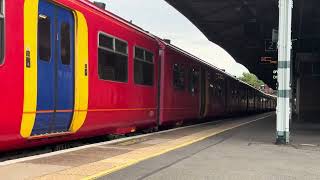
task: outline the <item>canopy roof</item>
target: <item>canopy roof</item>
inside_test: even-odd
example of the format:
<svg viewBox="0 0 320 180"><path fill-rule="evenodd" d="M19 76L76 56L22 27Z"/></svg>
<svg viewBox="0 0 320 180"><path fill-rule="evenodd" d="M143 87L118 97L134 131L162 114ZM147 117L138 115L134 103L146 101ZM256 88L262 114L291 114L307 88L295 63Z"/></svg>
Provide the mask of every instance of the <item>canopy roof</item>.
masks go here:
<svg viewBox="0 0 320 180"><path fill-rule="evenodd" d="M268 84L272 88L276 89L276 80L273 78L274 72L277 68L277 50L276 52L277 43L272 43L272 31L278 29L278 0L188 0L165 0L174 7L190 20L193 24L199 28L209 40L219 45L226 50L240 63L247 67L253 73ZM298 52L308 52L317 53L320 46L319 35L320 37L320 12L319 10L320 0L294 0L293 21L294 54Z"/></svg>

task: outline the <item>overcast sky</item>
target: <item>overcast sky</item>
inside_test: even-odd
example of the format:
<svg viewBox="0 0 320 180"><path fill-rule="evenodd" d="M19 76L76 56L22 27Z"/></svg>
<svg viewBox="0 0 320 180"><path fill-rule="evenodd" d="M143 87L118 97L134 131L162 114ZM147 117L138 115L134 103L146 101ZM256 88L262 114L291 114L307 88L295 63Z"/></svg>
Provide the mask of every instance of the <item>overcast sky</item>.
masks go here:
<svg viewBox="0 0 320 180"><path fill-rule="evenodd" d="M105 2L107 5L107 9L117 15L127 20L132 20L133 23L154 34L162 38L170 39L173 44L214 65L234 75L239 76L244 72L249 72L245 67L238 63L224 50L217 45L207 40L207 38L186 18L163 0L100 0L101 2Z"/></svg>

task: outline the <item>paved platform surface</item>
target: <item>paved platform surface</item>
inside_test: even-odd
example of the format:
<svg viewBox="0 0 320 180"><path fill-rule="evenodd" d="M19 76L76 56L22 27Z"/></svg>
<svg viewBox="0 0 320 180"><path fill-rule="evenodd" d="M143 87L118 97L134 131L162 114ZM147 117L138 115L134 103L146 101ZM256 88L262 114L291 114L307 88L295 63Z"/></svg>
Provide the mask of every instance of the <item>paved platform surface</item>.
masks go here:
<svg viewBox="0 0 320 180"><path fill-rule="evenodd" d="M228 147L221 148L221 152L217 151L213 151L212 147L217 147L225 142L229 139L237 136L227 134L219 135L221 133L235 128L237 133L240 129L237 127L246 126L246 130L251 132L251 125L245 126L257 121L265 122L266 125L270 124L273 120L266 121L267 117L274 120L273 113L268 113L259 115L243 118L225 120L221 122L213 122L182 128L171 130L164 132L118 140L109 142L86 146L57 152L0 163L0 175L1 179L92 179L105 176L104 179L143 179L147 178L170 179L190 179L206 177L205 172L210 169L217 171L221 171L228 172L228 169L222 169L223 161L219 162L222 153L229 152L229 162L224 162L226 166L230 166L235 163L232 157L242 153L246 154L246 149L236 148L239 143L232 144ZM203 152L209 153L199 159L192 159ZM178 165L182 165L180 170L174 169ZM214 138L208 138L217 135L218 136ZM189 148L187 146L196 143ZM259 157L259 151L255 154ZM179 164L189 162L189 164ZM193 167L198 167L198 169L193 169ZM248 137L253 134L247 134ZM242 157L247 161L246 157ZM182 167L186 167L185 171ZM250 146L255 148L255 145Z"/></svg>
<svg viewBox="0 0 320 180"><path fill-rule="evenodd" d="M272 116L228 131L208 138L204 140L145 161L108 175L100 179L113 180L125 179L129 180L210 180L214 179L221 180L303 180L320 180L320 124L294 124L292 133L293 141L291 145L283 146L278 146L274 144L275 138L275 130L276 126L275 115Z"/></svg>

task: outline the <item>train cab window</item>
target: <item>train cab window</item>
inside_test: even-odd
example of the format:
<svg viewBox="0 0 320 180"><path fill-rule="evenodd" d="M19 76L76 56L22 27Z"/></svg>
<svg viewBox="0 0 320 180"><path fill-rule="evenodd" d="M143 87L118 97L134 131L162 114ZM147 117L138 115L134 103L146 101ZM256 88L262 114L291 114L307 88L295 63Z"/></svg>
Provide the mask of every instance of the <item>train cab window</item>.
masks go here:
<svg viewBox="0 0 320 180"><path fill-rule="evenodd" d="M4 32L4 1L2 0L0 0L0 64L1 66L4 62L4 39L5 41Z"/></svg>
<svg viewBox="0 0 320 180"><path fill-rule="evenodd" d="M66 65L70 65L70 44L71 46L70 37L70 27L68 23L62 23L61 28L61 42L60 40L61 46L61 56L62 64Z"/></svg>
<svg viewBox="0 0 320 180"><path fill-rule="evenodd" d="M128 47L127 43L123 41L109 36L99 32L99 36L98 41L99 39L98 48L98 74L100 79L104 80L108 80L122 82L127 82L128 80Z"/></svg>
<svg viewBox="0 0 320 180"><path fill-rule="evenodd" d="M51 25L50 18L45 15L41 15L40 13L38 20L38 45L39 59L43 61L49 62L51 57Z"/></svg>
<svg viewBox="0 0 320 180"><path fill-rule="evenodd" d="M138 47L135 47L134 66L134 80L136 84L152 86L153 85L154 77L154 57L153 53Z"/></svg>
<svg viewBox="0 0 320 180"><path fill-rule="evenodd" d="M173 67L173 85L176 89L183 90L185 89L185 72L184 65L178 64L174 64Z"/></svg>

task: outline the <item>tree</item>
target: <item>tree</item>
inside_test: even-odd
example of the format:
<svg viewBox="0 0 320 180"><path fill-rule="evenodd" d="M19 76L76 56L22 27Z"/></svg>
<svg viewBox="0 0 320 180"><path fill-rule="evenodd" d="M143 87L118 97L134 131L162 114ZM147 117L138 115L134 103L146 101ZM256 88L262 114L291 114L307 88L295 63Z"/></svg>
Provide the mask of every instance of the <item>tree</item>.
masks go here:
<svg viewBox="0 0 320 180"><path fill-rule="evenodd" d="M260 89L262 85L266 84L265 83L257 78L257 76L253 74L249 73L243 73L241 78L240 76L239 78L240 80L245 82L251 85L256 88Z"/></svg>

